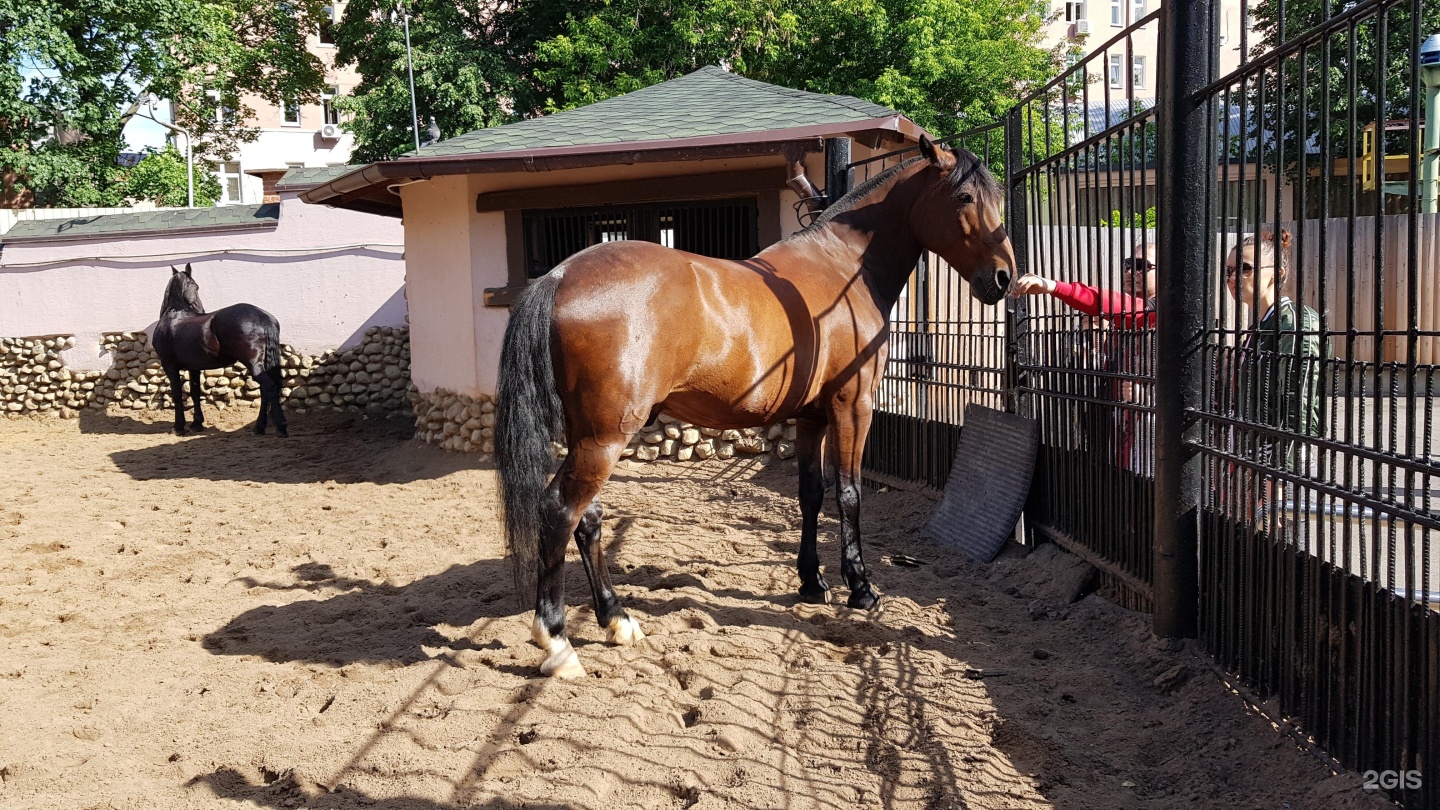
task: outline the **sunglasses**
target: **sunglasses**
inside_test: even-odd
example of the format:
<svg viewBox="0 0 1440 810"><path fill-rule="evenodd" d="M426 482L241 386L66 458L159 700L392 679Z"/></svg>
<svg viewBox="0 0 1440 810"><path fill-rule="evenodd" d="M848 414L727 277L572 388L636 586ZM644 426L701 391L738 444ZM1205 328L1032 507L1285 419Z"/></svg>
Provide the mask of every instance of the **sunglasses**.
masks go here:
<svg viewBox="0 0 1440 810"><path fill-rule="evenodd" d="M1142 258L1128 258L1121 261L1121 271L1129 273L1147 273L1154 268L1153 263L1146 259Z"/></svg>
<svg viewBox="0 0 1440 810"><path fill-rule="evenodd" d="M1254 266L1248 262L1242 262L1239 266L1229 265L1225 266L1225 273L1227 277L1233 277L1238 274L1247 276L1253 274L1254 270Z"/></svg>

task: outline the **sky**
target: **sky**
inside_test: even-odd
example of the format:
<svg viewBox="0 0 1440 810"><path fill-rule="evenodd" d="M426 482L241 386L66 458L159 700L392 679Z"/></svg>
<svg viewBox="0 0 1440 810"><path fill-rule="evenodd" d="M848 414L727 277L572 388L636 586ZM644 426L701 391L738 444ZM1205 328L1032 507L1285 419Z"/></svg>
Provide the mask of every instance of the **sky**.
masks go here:
<svg viewBox="0 0 1440 810"><path fill-rule="evenodd" d="M123 132L126 142L127 151L139 152L149 147L160 149L165 145L167 132L162 126L137 114L129 122ZM162 121L171 121L169 102L163 100L154 115ZM21 66L22 81L27 82L33 77L43 75L42 71L30 66ZM149 115L148 107L141 111Z"/></svg>

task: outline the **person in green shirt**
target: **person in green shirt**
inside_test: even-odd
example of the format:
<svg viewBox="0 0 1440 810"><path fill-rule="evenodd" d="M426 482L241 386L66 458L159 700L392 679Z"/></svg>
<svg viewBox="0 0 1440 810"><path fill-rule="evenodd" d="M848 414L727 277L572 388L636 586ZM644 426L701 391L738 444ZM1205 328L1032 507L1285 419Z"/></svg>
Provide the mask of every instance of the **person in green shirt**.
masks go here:
<svg viewBox="0 0 1440 810"><path fill-rule="evenodd" d="M1318 314L1308 306L1298 305L1281 291L1289 276L1291 233L1282 229L1277 237L1272 231L1246 237L1230 252L1225 265L1227 288L1236 301L1249 306L1253 326L1244 333L1222 384L1229 388L1231 416L1271 428L1289 436L1280 436L1253 430L1242 430L1237 453L1244 458L1267 467L1301 472L1304 456L1297 457L1297 436L1321 436L1319 389L1323 342ZM1262 501L1273 504L1274 478L1267 476Z"/></svg>

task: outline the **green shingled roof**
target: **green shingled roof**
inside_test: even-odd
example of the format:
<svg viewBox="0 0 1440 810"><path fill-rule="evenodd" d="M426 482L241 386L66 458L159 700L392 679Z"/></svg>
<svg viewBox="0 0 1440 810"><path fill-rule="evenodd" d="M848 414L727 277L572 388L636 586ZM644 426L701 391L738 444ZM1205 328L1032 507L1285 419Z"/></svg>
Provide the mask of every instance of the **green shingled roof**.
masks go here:
<svg viewBox="0 0 1440 810"><path fill-rule="evenodd" d="M187 230L191 229L234 228L249 226L275 226L279 218L279 204L269 204L162 210L132 213L99 215L66 219L45 219L20 221L0 237L0 241L8 242L35 239L61 239L111 237Z"/></svg>
<svg viewBox="0 0 1440 810"><path fill-rule="evenodd" d="M306 188L327 183L358 168L350 165L314 167L292 169L286 172L276 184L276 189L289 188Z"/></svg>
<svg viewBox="0 0 1440 810"><path fill-rule="evenodd" d="M747 79L711 66L675 79L582 107L519 122L460 135L413 152L409 156L431 157L619 143L681 139L864 121L898 115L894 110L853 97L805 92Z"/></svg>

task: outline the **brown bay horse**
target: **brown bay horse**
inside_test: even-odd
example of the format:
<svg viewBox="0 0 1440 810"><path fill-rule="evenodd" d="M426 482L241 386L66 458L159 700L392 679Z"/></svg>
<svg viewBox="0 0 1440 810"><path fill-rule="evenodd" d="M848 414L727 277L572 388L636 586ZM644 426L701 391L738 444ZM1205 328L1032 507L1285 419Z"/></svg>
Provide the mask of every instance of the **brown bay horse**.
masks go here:
<svg viewBox="0 0 1440 810"><path fill-rule="evenodd" d="M182 372L189 370L194 414L193 430L205 429L201 402L202 370L224 368L238 362L245 366L261 388L261 405L255 428L256 435L263 435L272 416L278 437L288 436L282 405L281 349L278 319L252 304L240 303L207 314L198 296L198 285L193 279L189 263L183 272L172 267L172 276L166 288L160 317L152 338L154 349L170 382L176 417L175 431L179 436L186 433Z"/></svg>
<svg viewBox="0 0 1440 810"><path fill-rule="evenodd" d="M993 305L1007 294L1013 270L1013 251L1001 221L1002 191L976 156L921 139L921 155L862 184L825 211L811 226L744 261L712 259L640 241L605 242L577 253L529 286L512 309L503 344L497 390L496 445L509 553L521 591L539 563L532 637L548 653L540 671L559 677L582 677L585 671L565 633L563 566L569 538L574 537L593 592L597 619L611 643L629 644L645 636L623 609L610 581L600 537L602 512L597 496L633 435L663 412L683 421L719 429L758 427L796 419L802 524L798 564L801 600L814 603L829 601L817 554L817 522L828 479L837 483L842 571L852 608L867 609L878 603L862 558L859 531L861 461L872 414L872 401L886 364L890 312L924 249L936 253L967 279L977 300ZM564 442L569 452L550 481L552 440Z"/></svg>

